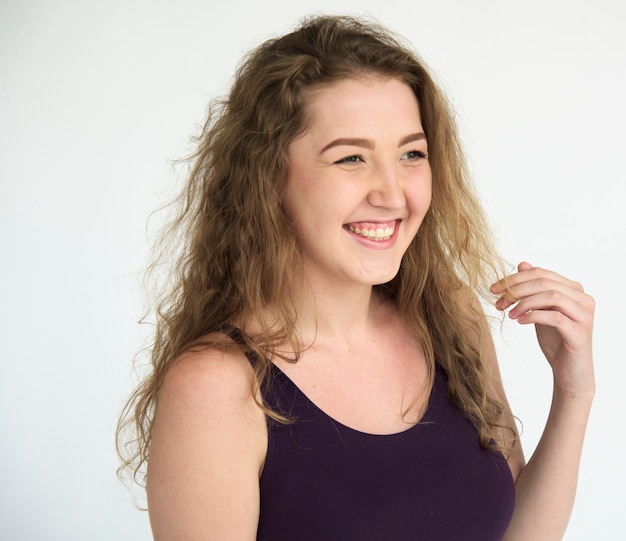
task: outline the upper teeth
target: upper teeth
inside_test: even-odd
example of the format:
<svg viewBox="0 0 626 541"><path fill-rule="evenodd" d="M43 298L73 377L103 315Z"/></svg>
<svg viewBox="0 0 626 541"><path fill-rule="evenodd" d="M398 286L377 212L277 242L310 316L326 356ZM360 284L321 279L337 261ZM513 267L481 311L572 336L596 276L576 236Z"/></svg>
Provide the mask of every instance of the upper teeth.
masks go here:
<svg viewBox="0 0 626 541"><path fill-rule="evenodd" d="M376 241L384 240L388 240L394 232L394 226L381 227L373 229L360 228L357 226L348 225L348 229L353 232L357 234Z"/></svg>

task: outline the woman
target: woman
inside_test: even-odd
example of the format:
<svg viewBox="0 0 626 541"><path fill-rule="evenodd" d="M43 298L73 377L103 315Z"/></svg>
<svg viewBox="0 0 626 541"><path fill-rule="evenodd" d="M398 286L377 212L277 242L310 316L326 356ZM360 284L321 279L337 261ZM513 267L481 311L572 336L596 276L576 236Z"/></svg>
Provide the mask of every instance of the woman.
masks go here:
<svg viewBox="0 0 626 541"><path fill-rule="evenodd" d="M382 28L349 18L318 16L286 36L262 44L241 66L228 99L208 117L177 218L168 231L182 243L173 287L161 304L152 356L154 369L130 400L120 425L138 430L134 451L124 461L137 474L146 463L148 505L155 539L284 540L381 539L561 539L571 511L585 426L594 392L591 337L594 302L576 282L523 262L515 273L497 280L503 266L491 243L482 212L467 180L454 125L443 96L420 61ZM490 332L476 295L496 299L496 307L523 324L535 324L540 345L554 371L554 399L544 436L526 465L501 383Z"/></svg>

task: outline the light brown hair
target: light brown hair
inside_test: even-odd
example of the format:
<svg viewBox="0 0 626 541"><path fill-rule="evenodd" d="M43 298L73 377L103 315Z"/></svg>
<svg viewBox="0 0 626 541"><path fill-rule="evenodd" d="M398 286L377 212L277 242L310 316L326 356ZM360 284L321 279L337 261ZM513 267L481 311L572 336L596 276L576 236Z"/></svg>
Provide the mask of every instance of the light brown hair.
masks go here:
<svg viewBox="0 0 626 541"><path fill-rule="evenodd" d="M259 331L246 339L246 347L257 353L257 386L266 378L271 357L288 343L297 358L296 312L289 290L301 266L294 231L282 207L282 195L287 173L287 145L306 128L304 89L367 73L396 78L410 85L417 99L427 140L432 177L432 204L394 279L376 288L396 303L408 325L424 347L432 379L436 363L442 366L449 375L449 392L454 404L468 415L478 429L482 445L488 447L500 425L501 406L490 393L485 357L486 330L480 327L471 292L486 293L488 285L501 271L501 261L493 247L484 214L469 181L453 117L446 99L419 58L397 38L379 25L354 18L321 16L306 20L294 31L277 39L268 40L250 53L239 67L229 96L212 107L192 158L189 178L177 202L178 213L166 229L162 241L166 257L174 247L177 251L170 268L170 281L157 303L155 339L150 349L152 369L125 406L118 428L118 451L124 462L120 470L131 470L139 482L148 454L154 413L161 384L170 365L182 352L196 344L218 347L225 341L202 338L235 321L255 321ZM466 302L468 309L459 310L459 302ZM272 319L264 319L269 307Z"/></svg>

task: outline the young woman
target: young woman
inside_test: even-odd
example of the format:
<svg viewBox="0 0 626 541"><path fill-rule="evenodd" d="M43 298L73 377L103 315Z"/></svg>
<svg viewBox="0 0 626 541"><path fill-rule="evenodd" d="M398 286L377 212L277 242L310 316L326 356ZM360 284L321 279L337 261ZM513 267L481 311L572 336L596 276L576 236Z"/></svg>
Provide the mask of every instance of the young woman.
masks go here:
<svg viewBox="0 0 626 541"><path fill-rule="evenodd" d="M382 28L350 18L318 16L281 38L266 42L245 59L226 101L212 112L201 135L189 180L180 198L180 213L169 229L171 243L180 242L174 284L160 303L150 374L130 400L121 421L118 438L130 427L138 431L128 454L122 444L124 466L140 473L146 465L148 506L155 540L221 540L530 540L562 538L572 508L583 437L594 390L591 343L594 302L578 284L548 270L521 263L515 273L504 277L479 204L468 182L454 124L444 98L419 59ZM491 299L521 324L535 324L542 349L554 372L554 399L544 436L526 465L501 383L495 353L479 298Z"/></svg>

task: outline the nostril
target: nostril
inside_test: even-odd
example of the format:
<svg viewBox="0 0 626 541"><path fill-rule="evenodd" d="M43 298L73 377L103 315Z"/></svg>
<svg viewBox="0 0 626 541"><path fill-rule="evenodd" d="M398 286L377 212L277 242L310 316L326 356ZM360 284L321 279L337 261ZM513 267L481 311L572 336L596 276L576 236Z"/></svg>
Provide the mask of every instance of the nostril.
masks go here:
<svg viewBox="0 0 626 541"><path fill-rule="evenodd" d="M378 207L382 207L392 209L396 209L403 208L406 203L404 192L398 183L386 183L386 186L378 186L370 191L367 198L368 202L372 205Z"/></svg>

